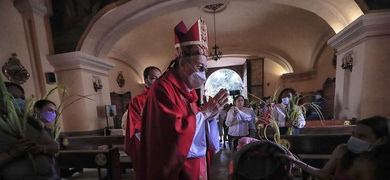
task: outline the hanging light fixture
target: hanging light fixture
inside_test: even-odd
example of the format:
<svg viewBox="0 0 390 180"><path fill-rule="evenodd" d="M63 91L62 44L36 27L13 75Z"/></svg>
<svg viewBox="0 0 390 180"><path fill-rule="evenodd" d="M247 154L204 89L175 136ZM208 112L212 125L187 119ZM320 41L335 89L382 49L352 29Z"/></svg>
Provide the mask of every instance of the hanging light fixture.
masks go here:
<svg viewBox="0 0 390 180"><path fill-rule="evenodd" d="M214 43L215 43L212 49L214 50L210 52L210 55L211 59L215 60L215 61L219 60L222 56L222 52L217 45L217 40L216 35L217 37L216 30L216 21L215 16L216 10L217 10L223 6L225 4L220 3L218 4L214 4L205 6L206 9L212 10L214 18Z"/></svg>

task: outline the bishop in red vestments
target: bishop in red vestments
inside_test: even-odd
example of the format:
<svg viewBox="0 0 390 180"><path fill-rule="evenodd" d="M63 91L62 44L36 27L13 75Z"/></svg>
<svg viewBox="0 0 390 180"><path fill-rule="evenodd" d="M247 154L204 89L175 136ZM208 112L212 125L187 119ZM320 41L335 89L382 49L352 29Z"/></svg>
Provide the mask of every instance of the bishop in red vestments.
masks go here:
<svg viewBox="0 0 390 180"><path fill-rule="evenodd" d="M141 94L134 97L130 102L128 108L128 117L126 125L124 149L126 154L130 157L133 167L135 174L136 179L142 179L138 177L139 173L137 173L140 160L140 137L142 121L141 117L143 109L146 99L148 91L152 84L161 76L161 72L159 68L152 66L150 66L145 69L143 74L145 83L145 87Z"/></svg>
<svg viewBox="0 0 390 180"><path fill-rule="evenodd" d="M141 142L141 149L140 178L144 180L154 180L158 179L173 180L189 180L208 179L211 160L208 153L219 148L218 125L215 118L222 109L228 100L228 91L222 88L214 97L210 97L208 101L204 103L202 108L195 106L198 99L195 89L199 88L204 85L206 78L205 71L207 67L207 29L203 19L199 19L188 31L183 22L180 22L175 28L175 45L177 53L177 57L174 63L174 67L170 69L159 79L154 84L149 91L144 108L142 119Z"/></svg>

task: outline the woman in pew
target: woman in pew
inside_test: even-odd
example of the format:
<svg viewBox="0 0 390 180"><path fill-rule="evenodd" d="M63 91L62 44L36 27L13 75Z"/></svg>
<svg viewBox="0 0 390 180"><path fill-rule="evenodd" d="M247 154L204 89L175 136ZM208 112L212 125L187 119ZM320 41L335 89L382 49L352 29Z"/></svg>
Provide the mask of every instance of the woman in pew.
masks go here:
<svg viewBox="0 0 390 180"><path fill-rule="evenodd" d="M43 99L45 100L40 100L35 103L34 106L34 114L32 118L34 119L38 119L43 127L49 135L53 138L54 135L52 129L46 126L46 124L54 122L56 117L56 104L51 101L47 100ZM56 161L52 161L52 165L53 177L55 180L63 178L67 178L70 177L77 172L81 172L84 170L81 168L76 168L72 169L64 168L59 168L55 162Z"/></svg>
<svg viewBox="0 0 390 180"><path fill-rule="evenodd" d="M287 113L290 112L298 105L294 103L292 103L294 97L298 96L295 90L291 88L286 88L281 91L281 92L278 99L278 104L273 107L271 112L271 116L274 117L278 125L281 136L282 134L286 134L290 135L292 134L288 133L288 128L293 127L294 127L294 131L293 133L294 135L298 135L300 131L299 130L299 129L304 127L306 123L305 118L302 113L301 108L298 113L297 119L294 123L291 119L290 120L291 114Z"/></svg>
<svg viewBox="0 0 390 180"><path fill-rule="evenodd" d="M34 105L34 116L28 117L26 125L25 138L17 140L2 133L0 136L0 140L2 145L0 148L0 170L0 179L53 179L52 162L52 156L59 151L58 145L47 131L45 125L45 123L53 122L56 116L56 106L53 102L46 100L39 100Z"/></svg>
<svg viewBox="0 0 390 180"><path fill-rule="evenodd" d="M311 175L324 179L328 178L332 176L334 180L379 180L390 179L390 142L389 138L390 124L390 119L382 116L376 116L358 121L356 128L347 144L341 144L334 150L329 161L325 165L322 169L313 167L297 159L292 155L282 155Z"/></svg>

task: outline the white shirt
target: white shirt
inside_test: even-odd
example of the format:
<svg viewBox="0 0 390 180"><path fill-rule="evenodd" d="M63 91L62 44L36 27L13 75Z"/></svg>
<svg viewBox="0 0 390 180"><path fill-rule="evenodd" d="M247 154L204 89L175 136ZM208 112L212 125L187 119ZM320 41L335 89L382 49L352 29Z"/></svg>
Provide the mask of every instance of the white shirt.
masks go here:
<svg viewBox="0 0 390 180"><path fill-rule="evenodd" d="M229 127L228 134L231 136L245 136L249 135L249 129L255 129L254 124L255 119L255 115L254 111L250 108L243 107L242 109L238 111L236 115L234 115L234 109L237 107L232 107L228 112L225 124Z"/></svg>
<svg viewBox="0 0 390 180"><path fill-rule="evenodd" d="M216 150L219 150L219 134L217 120L214 118L210 118L206 120L204 116L200 111L196 115L196 130L189 152L187 156L187 158L195 158L204 157L206 154L207 147L212 148ZM207 142L206 140L207 137Z"/></svg>
<svg viewBox="0 0 390 180"><path fill-rule="evenodd" d="M285 104L281 103L282 104L277 104L272 110L271 114L273 118L277 121L278 127L286 127L285 122L286 124L286 108L287 106ZM305 119L301 110L300 109L297 124L294 126L297 126L299 128L303 128L305 125Z"/></svg>

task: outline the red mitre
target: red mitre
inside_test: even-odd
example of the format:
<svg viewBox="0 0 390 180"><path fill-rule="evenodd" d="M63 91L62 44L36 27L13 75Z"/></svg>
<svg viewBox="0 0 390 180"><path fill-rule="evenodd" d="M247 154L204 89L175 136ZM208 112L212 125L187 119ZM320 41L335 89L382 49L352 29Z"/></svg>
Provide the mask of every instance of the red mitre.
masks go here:
<svg viewBox="0 0 390 180"><path fill-rule="evenodd" d="M188 31L185 25L182 20L174 29L175 35L175 46L177 58L178 57L197 55L201 55L208 56L208 40L207 27L203 19L204 18L200 18Z"/></svg>

